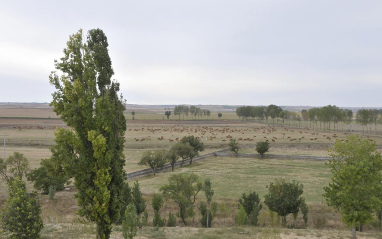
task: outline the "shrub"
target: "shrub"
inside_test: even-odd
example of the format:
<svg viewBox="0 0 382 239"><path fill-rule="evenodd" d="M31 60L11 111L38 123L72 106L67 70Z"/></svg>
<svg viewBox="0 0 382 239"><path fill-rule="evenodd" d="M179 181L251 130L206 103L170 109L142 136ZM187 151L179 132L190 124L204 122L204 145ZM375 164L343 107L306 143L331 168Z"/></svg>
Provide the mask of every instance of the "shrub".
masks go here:
<svg viewBox="0 0 382 239"><path fill-rule="evenodd" d="M262 207L258 205L254 204L253 207L254 208L250 214L249 215L248 217L249 221L248 219L249 224L254 226L258 226L258 217L260 213L260 211Z"/></svg>
<svg viewBox="0 0 382 239"><path fill-rule="evenodd" d="M125 216L122 223L122 233L124 238L127 239L127 238L132 239L136 234L137 233L138 219L136 211L136 209L133 203L130 203L127 207L125 212Z"/></svg>
<svg viewBox="0 0 382 239"><path fill-rule="evenodd" d="M261 141L257 143L256 146L256 150L262 157L269 149L269 142L265 141Z"/></svg>
<svg viewBox="0 0 382 239"><path fill-rule="evenodd" d="M176 217L170 212L169 211L169 216L167 222L167 226L170 227L175 227L176 225Z"/></svg>
<svg viewBox="0 0 382 239"><path fill-rule="evenodd" d="M138 216L138 217L145 211L146 207L146 203L142 196L142 193L141 193L138 181L136 181L132 189L131 196L132 199L131 199L135 206L136 212Z"/></svg>
<svg viewBox="0 0 382 239"><path fill-rule="evenodd" d="M153 225L157 227L163 227L165 224L165 220L161 219L160 214L160 209L162 208L163 204L163 199L162 195L158 194L154 194L153 197L152 202L152 206L154 210L154 212Z"/></svg>
<svg viewBox="0 0 382 239"><path fill-rule="evenodd" d="M258 224L258 216L262 206L260 203L260 199L257 193L256 192L252 192L247 196L244 192L242 195L240 199L239 200L239 206L243 206L244 210L245 210L248 217L248 223L251 225L257 226Z"/></svg>
<svg viewBox="0 0 382 239"><path fill-rule="evenodd" d="M142 224L144 225L147 225L148 223L148 212L146 208L143 214L142 220Z"/></svg>
<svg viewBox="0 0 382 239"><path fill-rule="evenodd" d="M9 181L9 197L5 203L2 210L0 217L4 231L10 234L9 238L20 239L35 239L40 238L40 233L43 227L43 222L40 215L42 210L39 199L36 193L31 194L27 193L25 183L20 178L16 178Z"/></svg>
<svg viewBox="0 0 382 239"><path fill-rule="evenodd" d="M162 219L160 215L160 212L156 211L154 212L153 225L153 226L157 227L161 227L165 226L166 222L166 220Z"/></svg>
<svg viewBox="0 0 382 239"><path fill-rule="evenodd" d="M243 206L241 204L237 215L236 221L238 226L239 225L240 226L241 225L245 225L247 222L247 215Z"/></svg>
<svg viewBox="0 0 382 239"><path fill-rule="evenodd" d="M154 211L158 211L159 213L159 211L162 207L164 202L163 200L163 196L160 194L154 194L152 200L152 206Z"/></svg>
<svg viewBox="0 0 382 239"><path fill-rule="evenodd" d="M200 220L202 227L207 227L207 204L203 202L202 202L198 208L202 216L201 221ZM214 217L214 214L212 210L208 210L208 227L210 227L212 226L212 222Z"/></svg>
<svg viewBox="0 0 382 239"><path fill-rule="evenodd" d="M230 150L231 151L235 153L236 154L238 154L240 148L239 147L238 141L235 139L231 139L228 145Z"/></svg>

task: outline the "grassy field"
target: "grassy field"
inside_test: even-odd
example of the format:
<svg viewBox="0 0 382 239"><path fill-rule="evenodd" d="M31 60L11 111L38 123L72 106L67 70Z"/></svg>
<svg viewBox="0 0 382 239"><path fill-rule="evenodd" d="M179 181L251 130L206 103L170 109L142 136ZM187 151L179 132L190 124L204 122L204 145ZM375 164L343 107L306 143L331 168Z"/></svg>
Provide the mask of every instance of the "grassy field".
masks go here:
<svg viewBox="0 0 382 239"><path fill-rule="evenodd" d="M340 239L351 238L348 230L330 230L308 229L286 229L277 227L269 228L245 227L208 228L172 227L158 228L148 227L144 227L139 230L135 239L164 239L168 238L177 239L229 239L236 238L251 239L256 238L260 239L277 238L276 236L279 236L284 239L311 239L315 238L326 239ZM95 238L95 228L93 225L80 223L67 223L65 224L49 224L45 225L42 235L42 239L48 239L52 238L59 239L82 239ZM364 232L362 233L357 233L357 238L363 239L372 238L382 238L378 232ZM118 239L122 238L122 230L120 226L116 226L113 231L110 238L113 239ZM5 239L6 237L0 235L0 239Z"/></svg>
<svg viewBox="0 0 382 239"><path fill-rule="evenodd" d="M269 214L266 209L261 215L262 228L234 227L234 218L237 208L237 201L241 194L253 191L259 192L262 202L267 191L266 186L276 178L284 178L288 180L295 180L304 184L304 195L310 208L308 229L294 231L275 226L283 238L347 238L350 234L341 222L339 213L326 206L322 195L323 187L329 183L330 173L323 162L303 160L273 160L226 157L214 157L178 169L174 172L161 173L154 177L138 178L141 188L148 205L150 219L153 214L150 202L153 193L159 191L160 186L166 183L169 176L174 173L191 172L198 174L202 180L210 177L215 193L213 200L220 205L223 201L229 209L230 215L224 215L219 211L214 223L214 229L208 230L191 227L156 229L145 227L139 232L138 238L259 238L271 230ZM240 121L233 112L223 112L223 117L218 119L217 112L213 112L210 117L204 120L196 119L182 120L172 115L170 120L163 119L163 109L137 111L133 121L129 111L125 112L127 123L126 140L124 152L126 159L126 173L146 168L137 164L144 151L150 149L169 148L184 136L191 135L199 137L206 146L206 150L201 154L217 151L226 148L230 138L236 138L242 147L240 153L255 153L254 146L258 141L268 140L271 147L269 153L284 155L298 155L327 156L327 151L336 139L343 139L351 132L332 132L287 126L273 126L247 121ZM37 107L33 109L0 109L0 135L6 135L6 158L14 152L21 152L28 158L31 168L37 168L41 159L50 156L49 146L54 145L54 133L57 127L66 127L61 120L53 117L51 109L42 109ZM94 233L94 226L85 222L75 214L77 207L73 196L75 191L57 192L53 210L47 196L40 195L43 206L43 218L46 225L42 238L87 238ZM366 233L360 238L380 238L375 229L377 225L371 224L366 226ZM176 206L169 200L162 211L162 216L167 217L169 211L176 212ZM0 205L7 196L7 186L0 180ZM382 137L364 134L363 137L375 140L381 151ZM199 212L195 208L196 214L192 226L199 227L198 216ZM116 227L112 238L121 238L120 228ZM197 204L205 199L203 193L199 194ZM302 220L300 215L297 224L302 225ZM50 224L54 215L55 225ZM334 231L318 230L321 228L329 229ZM0 157L4 157L1 150ZM33 189L29 183L28 188ZM179 220L178 225L182 225Z"/></svg>
<svg viewBox="0 0 382 239"><path fill-rule="evenodd" d="M330 173L324 162L320 161L296 160L234 158L219 157L204 160L182 168L177 169L173 172L160 173L155 177L147 177L139 180L143 192L149 194L159 192L160 186L166 184L169 177L175 173L185 172L198 174L202 181L207 178L211 179L215 191L214 198L218 200L238 199L242 193L248 193L254 191L258 192L262 199L267 192L266 185L275 180L281 178L289 180L295 180L304 184L304 193L307 203L321 203L323 200L323 187L328 184L330 177Z"/></svg>

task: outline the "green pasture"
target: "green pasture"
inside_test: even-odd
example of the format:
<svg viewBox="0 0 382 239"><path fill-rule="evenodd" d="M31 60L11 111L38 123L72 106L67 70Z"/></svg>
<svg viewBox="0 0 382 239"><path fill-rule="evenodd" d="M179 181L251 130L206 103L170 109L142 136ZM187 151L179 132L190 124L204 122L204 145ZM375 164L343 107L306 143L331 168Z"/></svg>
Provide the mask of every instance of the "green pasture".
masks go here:
<svg viewBox="0 0 382 239"><path fill-rule="evenodd" d="M276 179L283 178L290 181L295 180L304 185L304 191L303 195L306 199L307 203L321 203L324 199L322 195L324 186L328 185L330 178L330 172L324 162L320 161L280 159L258 159L229 157L214 157L177 169L173 172L167 172L159 174L155 177L140 178L139 182L144 193L149 194L159 192L159 188L166 183L171 174L185 172L194 173L200 176L201 180L208 178L211 179L213 188L215 191L214 199L226 200L236 200L244 193L255 191L259 194L262 200L267 192L266 186L272 181Z"/></svg>

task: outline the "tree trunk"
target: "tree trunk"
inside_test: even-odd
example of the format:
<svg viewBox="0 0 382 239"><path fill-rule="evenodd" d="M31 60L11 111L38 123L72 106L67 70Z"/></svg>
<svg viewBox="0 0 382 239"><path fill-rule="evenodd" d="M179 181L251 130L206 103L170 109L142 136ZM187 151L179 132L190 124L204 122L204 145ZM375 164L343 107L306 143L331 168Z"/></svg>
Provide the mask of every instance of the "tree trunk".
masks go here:
<svg viewBox="0 0 382 239"><path fill-rule="evenodd" d="M182 209L183 206L181 206L180 209L180 216L185 226L187 226L187 224L185 220L186 208L184 208Z"/></svg>
<svg viewBox="0 0 382 239"><path fill-rule="evenodd" d="M355 224L353 224L352 229L352 239L356 239L356 229Z"/></svg>
<svg viewBox="0 0 382 239"><path fill-rule="evenodd" d="M282 216L282 225L285 226L286 226L287 222L286 220L286 216Z"/></svg>

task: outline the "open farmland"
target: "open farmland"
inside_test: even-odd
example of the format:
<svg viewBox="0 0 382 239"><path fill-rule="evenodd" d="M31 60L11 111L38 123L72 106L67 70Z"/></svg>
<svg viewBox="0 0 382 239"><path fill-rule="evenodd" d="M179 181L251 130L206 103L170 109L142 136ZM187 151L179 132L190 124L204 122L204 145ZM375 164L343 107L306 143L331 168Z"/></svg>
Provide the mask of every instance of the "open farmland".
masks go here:
<svg viewBox="0 0 382 239"><path fill-rule="evenodd" d="M214 118L217 113L212 112L210 119L199 119L179 120L173 116L168 120L162 118L163 114L146 108L146 112L136 112L135 120L131 120L131 114L126 110L125 115L128 120L125 138L124 152L126 159L125 172L133 172L147 167L138 165L144 151L150 149L169 148L184 136L193 135L200 138L207 148L202 154L225 149L230 139L237 139L242 147L240 153L255 153L254 146L258 141L268 141L271 147L269 153L283 155L296 155L327 156L327 149L338 139L344 140L349 131L332 132L310 129L306 127L278 126L238 120L237 116L230 112L223 113L222 119ZM320 231L314 228L327 228L345 230L338 213L325 205L322 195L324 186L329 182L330 174L324 163L320 161L281 159L258 159L227 157L214 157L177 169L173 173L186 172L194 172L203 179L210 178L215 192L213 200L220 205L223 201L231 211L229 216L218 213L215 223L217 234L223 234L217 238L234 238L241 229L230 229L234 224L234 218L237 208L237 200L242 193L248 193L254 190L259 193L263 202L267 184L277 178L284 178L288 180L296 180L304 184L304 196L310 208L308 230L292 231L285 229L279 229L283 238L336 238L344 233L337 231L330 233ZM50 157L49 146L54 145L54 133L57 127L66 127L61 120L50 115L52 109L31 109L25 112L20 108L16 111L7 110L7 117L0 107L0 135L6 135L6 157L15 152L21 152L28 158L31 168L37 168L41 159ZM59 238L62 231L73 231L73 238L84 238L94 233L94 227L90 224L84 224L74 212L78 209L73 195L76 191L72 190L57 193L54 214L57 222L62 224L53 230L51 223L52 210L48 196L41 195L43 206L43 220L48 223L43 234ZM157 175L138 179L148 206L150 219L153 215L150 201L153 193L158 192L161 185L165 184L172 172L165 172ZM145 228L138 234L143 238L176 238L175 232L169 229L155 231ZM180 230L185 238L210 238L210 233L202 229L190 228L174 229ZM267 228L249 228L244 230L250 239L255 235L259 235ZM0 186L0 204L7 198L7 188L2 180ZM162 213L165 218L169 211L176 212L174 203L167 202ZM269 214L265 211L260 220L265 227L270 225ZM363 135L363 137L376 141L380 151L382 140L379 136ZM365 238L375 237L372 231L373 224L364 229L369 232ZM199 211L195 209L196 213L194 226L199 227ZM117 227L113 238L120 238L121 233ZM319 225L321 218L328 218L323 225ZM201 191L197 203L205 198ZM300 215L298 222L301 226L302 220ZM19 112L14 117L10 112ZM246 237L240 233L242 239ZM30 184L27 188L32 189ZM80 229L78 224L83 225Z"/></svg>

